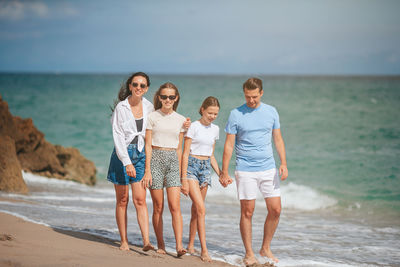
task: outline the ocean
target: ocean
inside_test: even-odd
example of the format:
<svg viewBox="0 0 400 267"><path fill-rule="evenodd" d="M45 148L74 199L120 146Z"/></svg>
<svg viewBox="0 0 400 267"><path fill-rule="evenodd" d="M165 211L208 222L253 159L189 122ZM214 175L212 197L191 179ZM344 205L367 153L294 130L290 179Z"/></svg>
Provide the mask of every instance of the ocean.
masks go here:
<svg viewBox="0 0 400 267"><path fill-rule="evenodd" d="M385 77L375 76L259 76L264 82L263 102L275 106L280 114L281 130L285 141L289 173L288 179L281 183L283 209L279 226L272 242L272 251L281 260L276 266L400 266L400 76ZM0 75L0 94L8 103L12 114L25 118L31 117L35 125L51 143L77 147L81 153L95 163L98 171L98 183L94 187L22 173L30 191L30 195L0 193L0 210L34 222L57 228L86 232L120 240L114 216L115 196L113 187L105 178L113 145L110 120L111 108L121 84L129 74L4 74ZM242 84L249 76L187 75L150 75L151 85L146 97L151 101L155 92L162 83L169 81L177 85L182 96L177 112L194 120L199 119L198 110L204 98L211 95L219 99L221 106L220 114L215 122L220 128L220 140L216 143L216 160L221 164L225 135L223 130L231 109L244 103ZM236 196L235 184L223 189L214 173L212 185L206 199L206 220L207 242L212 258L221 260L240 266L244 251L239 230L239 202ZM256 252L261 246L264 220L267 213L263 199L259 195L253 220L253 246ZM141 245L141 240L134 207L130 202L128 214L128 237L131 243ZM164 236L169 251L174 251L175 244L169 211L164 209ZM187 245L190 217L191 200L182 196L182 209L184 225L183 242ZM232 158L229 172L233 178L235 164ZM156 245L154 232L151 226L150 239ZM148 193L147 200L150 213L152 212L151 199ZM195 247L200 250L200 244L196 239Z"/></svg>

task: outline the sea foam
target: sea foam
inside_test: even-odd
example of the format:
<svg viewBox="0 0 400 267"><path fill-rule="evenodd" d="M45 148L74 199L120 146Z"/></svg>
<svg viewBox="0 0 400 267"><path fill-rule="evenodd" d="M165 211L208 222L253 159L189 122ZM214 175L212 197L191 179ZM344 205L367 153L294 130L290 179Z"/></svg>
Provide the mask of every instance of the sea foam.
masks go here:
<svg viewBox="0 0 400 267"><path fill-rule="evenodd" d="M289 182L287 185L281 186L282 198L282 206L289 209L305 210L309 211L331 207L337 204L337 200L330 197L322 194L316 190L309 187L303 185L299 185L292 182Z"/></svg>
<svg viewBox="0 0 400 267"><path fill-rule="evenodd" d="M304 185L301 185L290 182L286 184L286 182L281 182L281 192L282 206L287 209L304 210L309 211L328 208L337 204L337 200L321 193L314 189ZM210 201L221 204L223 203L228 204L238 204L239 201L237 197L236 184L234 180L232 184L225 188L220 185L218 181L218 178L215 174L212 178L213 183L207 194L207 201ZM261 194L259 193L256 201L256 205L261 206L265 206L264 200Z"/></svg>

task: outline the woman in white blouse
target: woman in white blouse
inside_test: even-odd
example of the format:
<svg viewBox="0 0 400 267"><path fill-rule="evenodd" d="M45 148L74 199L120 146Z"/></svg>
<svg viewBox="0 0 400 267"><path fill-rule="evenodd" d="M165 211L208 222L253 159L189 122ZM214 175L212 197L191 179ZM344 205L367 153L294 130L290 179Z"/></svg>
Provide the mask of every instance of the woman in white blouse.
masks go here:
<svg viewBox="0 0 400 267"><path fill-rule="evenodd" d="M120 250L129 250L127 234L127 208L129 200L129 185L131 185L134 205L137 213L137 219L141 231L143 242L143 250L147 251L154 248L151 244L149 238L149 222L148 211L146 203L146 186L143 180L145 165L144 139L145 135L147 120L147 115L154 110L153 104L142 96L149 90L150 82L148 75L142 72L138 72L131 75L121 88L118 97L119 103L116 105L112 115L112 130L114 143L115 147L111 156L107 179L114 184L116 195L116 212L115 214L121 240Z"/></svg>

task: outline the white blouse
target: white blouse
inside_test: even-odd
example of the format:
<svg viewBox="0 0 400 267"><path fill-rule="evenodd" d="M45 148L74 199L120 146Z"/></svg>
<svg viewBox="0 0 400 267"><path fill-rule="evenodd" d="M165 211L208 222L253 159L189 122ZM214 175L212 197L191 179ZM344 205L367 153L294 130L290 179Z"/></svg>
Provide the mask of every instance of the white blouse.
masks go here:
<svg viewBox="0 0 400 267"><path fill-rule="evenodd" d="M128 101L130 96L124 100L118 103L112 115L111 121L112 127L113 138L117 156L120 159L124 166L126 166L132 163L128 154L127 147L137 135L138 137L138 150L142 152L144 145L144 140L145 136L147 119L147 115L153 111L154 107L152 103L143 97L142 99L143 111L143 124L142 131L138 132L134 115L132 113L130 105Z"/></svg>

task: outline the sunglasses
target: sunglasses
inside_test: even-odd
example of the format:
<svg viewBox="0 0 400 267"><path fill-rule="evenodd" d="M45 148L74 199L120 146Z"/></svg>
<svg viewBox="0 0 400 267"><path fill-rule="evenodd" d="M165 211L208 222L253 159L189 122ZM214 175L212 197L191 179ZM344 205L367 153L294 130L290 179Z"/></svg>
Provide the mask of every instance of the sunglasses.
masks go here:
<svg viewBox="0 0 400 267"><path fill-rule="evenodd" d="M132 86L135 87L141 86L139 87L142 89L144 89L148 86L145 84L139 84L134 82L133 84L132 82Z"/></svg>
<svg viewBox="0 0 400 267"><path fill-rule="evenodd" d="M168 95L170 96L164 95L159 95L162 100L166 100L168 98L171 100L175 100L177 96L175 95Z"/></svg>

